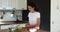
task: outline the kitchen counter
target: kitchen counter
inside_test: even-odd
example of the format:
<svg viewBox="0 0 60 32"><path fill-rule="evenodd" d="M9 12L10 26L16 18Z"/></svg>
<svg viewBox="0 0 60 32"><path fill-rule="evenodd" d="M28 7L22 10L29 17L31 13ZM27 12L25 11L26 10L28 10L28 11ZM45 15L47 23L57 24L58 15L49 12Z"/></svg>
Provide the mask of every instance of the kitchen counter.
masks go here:
<svg viewBox="0 0 60 32"><path fill-rule="evenodd" d="M16 27L19 25L19 27L25 27L25 26L27 22L25 21L2 21L4 22L0 22L0 29L6 29Z"/></svg>
<svg viewBox="0 0 60 32"><path fill-rule="evenodd" d="M21 32L30 32L26 29L21 29ZM49 31L41 30L36 31L39 32L47 32Z"/></svg>
<svg viewBox="0 0 60 32"><path fill-rule="evenodd" d="M1 20L0 25L6 25L15 24L19 24L28 23L25 21L2 21Z"/></svg>
<svg viewBox="0 0 60 32"><path fill-rule="evenodd" d="M9 30L7 29L3 29L5 30L0 30L0 32L9 32ZM28 32L28 30L26 29L21 29L21 32ZM36 31L39 32L47 32L49 31L41 30Z"/></svg>
<svg viewBox="0 0 60 32"><path fill-rule="evenodd" d="M19 24L28 23L25 21L2 21L4 22L0 22L0 26L3 25L8 25L15 24ZM1 29L0 32L9 32L9 30L7 29ZM22 30L21 28L21 32L28 32L28 30L23 28ZM47 32L49 31L41 30L36 31L39 32Z"/></svg>

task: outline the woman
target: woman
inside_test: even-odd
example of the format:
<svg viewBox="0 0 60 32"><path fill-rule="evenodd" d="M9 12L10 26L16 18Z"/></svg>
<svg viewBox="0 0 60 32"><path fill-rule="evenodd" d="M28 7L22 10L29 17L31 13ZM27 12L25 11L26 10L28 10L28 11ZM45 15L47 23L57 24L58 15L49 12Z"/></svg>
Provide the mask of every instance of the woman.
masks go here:
<svg viewBox="0 0 60 32"><path fill-rule="evenodd" d="M39 29L40 23L40 14L41 13L37 12L36 5L34 3L30 2L28 5L28 10L30 11L28 15L29 19L29 24L28 22L27 27Z"/></svg>

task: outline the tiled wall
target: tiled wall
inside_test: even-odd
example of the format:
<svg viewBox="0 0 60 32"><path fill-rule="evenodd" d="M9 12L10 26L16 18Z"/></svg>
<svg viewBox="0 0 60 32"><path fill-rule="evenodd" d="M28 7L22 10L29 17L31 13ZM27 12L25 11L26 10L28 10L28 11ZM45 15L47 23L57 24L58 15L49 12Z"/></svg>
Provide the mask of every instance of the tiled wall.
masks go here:
<svg viewBox="0 0 60 32"><path fill-rule="evenodd" d="M16 21L17 17L15 16L18 15L18 19L21 20L22 20L22 11L15 11L15 12L12 16L12 10L11 12L9 11L6 12L5 10L5 13L3 17L2 21ZM0 11L0 16L3 15L3 12ZM1 21L1 17L0 19Z"/></svg>

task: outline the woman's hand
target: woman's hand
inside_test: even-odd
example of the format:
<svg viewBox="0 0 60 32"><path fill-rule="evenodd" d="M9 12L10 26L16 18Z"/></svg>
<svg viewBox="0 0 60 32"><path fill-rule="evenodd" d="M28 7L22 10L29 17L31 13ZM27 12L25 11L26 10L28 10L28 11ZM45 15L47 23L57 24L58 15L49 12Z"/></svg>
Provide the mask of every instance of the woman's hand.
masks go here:
<svg viewBox="0 0 60 32"><path fill-rule="evenodd" d="M29 21L24 20L26 21L24 22L28 22L26 23L26 27L30 26L29 25Z"/></svg>
<svg viewBox="0 0 60 32"><path fill-rule="evenodd" d="M28 23L27 22L26 27L34 28L35 26L36 25L31 25Z"/></svg>

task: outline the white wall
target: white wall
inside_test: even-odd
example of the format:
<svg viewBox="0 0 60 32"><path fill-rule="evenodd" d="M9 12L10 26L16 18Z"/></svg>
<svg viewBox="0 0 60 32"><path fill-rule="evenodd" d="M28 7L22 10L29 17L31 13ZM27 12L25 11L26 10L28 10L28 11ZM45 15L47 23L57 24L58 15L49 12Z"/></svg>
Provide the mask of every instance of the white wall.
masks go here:
<svg viewBox="0 0 60 32"><path fill-rule="evenodd" d="M51 0L51 32L60 32L60 0Z"/></svg>

